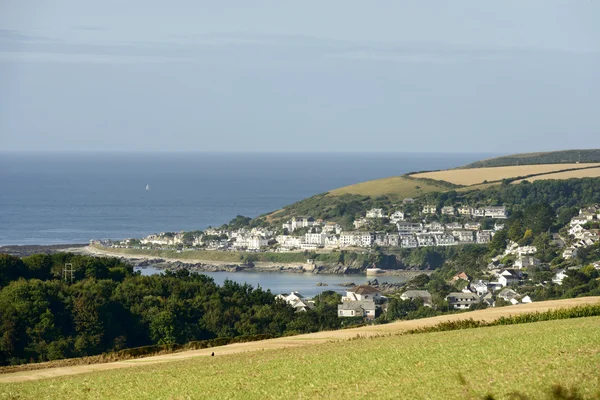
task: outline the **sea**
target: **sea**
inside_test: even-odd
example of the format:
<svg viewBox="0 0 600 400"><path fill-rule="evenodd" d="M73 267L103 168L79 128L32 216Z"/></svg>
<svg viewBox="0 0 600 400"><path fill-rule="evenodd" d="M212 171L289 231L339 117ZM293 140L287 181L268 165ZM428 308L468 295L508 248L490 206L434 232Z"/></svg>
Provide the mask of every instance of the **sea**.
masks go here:
<svg viewBox="0 0 600 400"><path fill-rule="evenodd" d="M313 195L350 184L417 171L450 168L498 155L489 153L4 153L0 152L0 245L35 245L87 243L90 239L110 239L139 238L158 232L200 230L228 222L237 215L255 217ZM239 274L213 273L216 283L229 279L246 282L279 292L302 289L308 296L349 280L359 283L367 282L365 276L341 276L331 277L296 274ZM402 277L385 277L388 282L402 281ZM316 289L320 280L331 286Z"/></svg>
<svg viewBox="0 0 600 400"><path fill-rule="evenodd" d="M157 153L0 153L0 245L33 244L62 244L85 243L92 239L112 239L137 238L158 232L200 230L228 222L237 215L255 217L310 196L346 185L415 171L451 168L496 155L480 153Z"/></svg>

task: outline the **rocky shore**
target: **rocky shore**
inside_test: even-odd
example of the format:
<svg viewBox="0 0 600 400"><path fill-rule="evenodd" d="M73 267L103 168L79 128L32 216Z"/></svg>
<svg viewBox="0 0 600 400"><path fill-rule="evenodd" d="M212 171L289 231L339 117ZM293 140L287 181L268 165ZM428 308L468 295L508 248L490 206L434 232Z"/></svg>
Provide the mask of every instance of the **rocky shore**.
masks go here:
<svg viewBox="0 0 600 400"><path fill-rule="evenodd" d="M358 269L353 269L343 266L319 266L311 264L307 265L273 265L265 263L232 264L194 263L179 261L167 260L160 258L145 258L117 257L137 268L153 267L158 269L175 271L183 269L198 272L277 272L300 273L325 274L352 274L361 273L362 271Z"/></svg>
<svg viewBox="0 0 600 400"><path fill-rule="evenodd" d="M56 245L12 245L0 246L0 254L7 254L20 257L30 256L29 255L42 253L45 254L53 254L59 252L67 252L72 251L78 249L82 249L89 245L86 244L60 244Z"/></svg>

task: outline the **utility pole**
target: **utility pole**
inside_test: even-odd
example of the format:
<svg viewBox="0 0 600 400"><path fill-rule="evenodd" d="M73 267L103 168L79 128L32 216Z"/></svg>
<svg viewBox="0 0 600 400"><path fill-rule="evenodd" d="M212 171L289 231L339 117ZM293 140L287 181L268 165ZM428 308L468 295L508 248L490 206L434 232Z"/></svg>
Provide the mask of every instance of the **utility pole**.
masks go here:
<svg viewBox="0 0 600 400"><path fill-rule="evenodd" d="M74 272L72 263L66 263L63 272L63 277L65 282L68 283L73 283L74 276Z"/></svg>

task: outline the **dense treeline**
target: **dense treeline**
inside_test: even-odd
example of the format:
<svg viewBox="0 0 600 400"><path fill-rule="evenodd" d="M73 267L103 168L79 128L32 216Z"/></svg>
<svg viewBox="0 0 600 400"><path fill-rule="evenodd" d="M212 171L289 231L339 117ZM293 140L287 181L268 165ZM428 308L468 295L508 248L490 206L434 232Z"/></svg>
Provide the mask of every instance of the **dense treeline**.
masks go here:
<svg viewBox="0 0 600 400"><path fill-rule="evenodd" d="M489 167L510 166L523 165L544 164L567 163L574 163L578 162L585 163L593 163L600 162L600 149L585 149L583 150L570 150L540 153L535 153L515 155L499 157L475 162L467 165L461 168L476 168Z"/></svg>
<svg viewBox="0 0 600 400"><path fill-rule="evenodd" d="M600 203L600 178L580 178L582 179L525 181L518 184L512 184L508 181L483 190L478 190L461 192L453 190L442 192L435 192L423 195L418 203L401 206L412 215L420 211L419 204L424 203L433 203L439 207L461 203L475 206L492 205L506 205L510 212L521 210L531 205L542 203L547 204L555 210L560 210L588 204ZM381 208L389 212L399 208L388 196L371 197L367 196L346 194L341 196L329 196L325 193L316 195L285 207L272 215L278 222L296 216L304 215L340 223L344 229L352 229L352 223L356 217L364 216L365 211L371 208ZM250 225L267 224L264 216L251 221Z"/></svg>
<svg viewBox="0 0 600 400"><path fill-rule="evenodd" d="M142 276L133 272L132 267L114 259L56 254L54 255L36 255L22 259L7 255L0 255L0 365L49 360L90 355L127 348L156 344L186 343L190 341L266 334L274 336L340 328L340 322L337 316L337 306L340 296L333 292L326 292L320 296L313 311L298 313L289 305L275 300L272 292L228 281L221 286L205 275L191 274L185 270L162 275ZM73 263L74 279L72 284L61 280L65 262Z"/></svg>
<svg viewBox="0 0 600 400"><path fill-rule="evenodd" d="M500 184L487 189L467 192L459 192L453 191L424 195L425 201L433 202L439 205L453 205L457 203L476 205L506 205L510 211L522 209L533 204L544 203L556 210L572 207L600 203L600 178L583 178L579 179L559 180L541 180L532 182L524 181L518 184Z"/></svg>

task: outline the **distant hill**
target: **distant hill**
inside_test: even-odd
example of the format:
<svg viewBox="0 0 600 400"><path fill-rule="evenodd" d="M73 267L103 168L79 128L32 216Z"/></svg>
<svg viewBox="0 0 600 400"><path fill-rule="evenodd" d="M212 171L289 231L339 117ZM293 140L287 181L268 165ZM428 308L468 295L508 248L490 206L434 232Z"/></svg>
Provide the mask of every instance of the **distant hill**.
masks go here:
<svg viewBox="0 0 600 400"><path fill-rule="evenodd" d="M600 149L578 149L574 150L569 150L548 152L526 153L512 155L493 158L474 162L459 168L473 168L496 167L507 166L530 165L538 164L577 163L593 163L600 162Z"/></svg>

